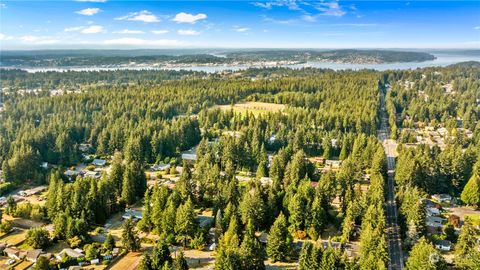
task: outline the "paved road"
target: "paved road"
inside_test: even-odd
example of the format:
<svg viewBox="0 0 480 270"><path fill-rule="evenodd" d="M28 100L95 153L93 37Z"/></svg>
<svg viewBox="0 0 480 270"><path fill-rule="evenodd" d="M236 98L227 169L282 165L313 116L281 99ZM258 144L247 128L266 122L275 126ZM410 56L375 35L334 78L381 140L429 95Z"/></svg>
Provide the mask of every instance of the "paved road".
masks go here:
<svg viewBox="0 0 480 270"><path fill-rule="evenodd" d="M387 226L387 235L389 258L389 262L388 269L391 270L404 269L403 252L401 246L400 230L397 221L397 208L395 199L394 178L395 165L396 143L394 140L389 139L389 135L388 120L385 111L385 99L382 93L381 99L382 113L381 122L381 126L378 132L378 138L382 141L387 158L388 175L387 186L387 199L386 204Z"/></svg>

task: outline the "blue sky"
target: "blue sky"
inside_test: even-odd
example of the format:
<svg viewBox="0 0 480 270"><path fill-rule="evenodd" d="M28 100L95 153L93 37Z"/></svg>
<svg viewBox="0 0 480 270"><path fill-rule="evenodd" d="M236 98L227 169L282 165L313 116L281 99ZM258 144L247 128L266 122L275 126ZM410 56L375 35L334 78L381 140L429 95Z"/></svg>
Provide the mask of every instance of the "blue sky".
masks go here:
<svg viewBox="0 0 480 270"><path fill-rule="evenodd" d="M0 1L0 49L84 48L179 48L214 47L285 48L480 48L480 1L340 1L330 0L320 1L292 0L270 1L143 1L97 0L57 1Z"/></svg>

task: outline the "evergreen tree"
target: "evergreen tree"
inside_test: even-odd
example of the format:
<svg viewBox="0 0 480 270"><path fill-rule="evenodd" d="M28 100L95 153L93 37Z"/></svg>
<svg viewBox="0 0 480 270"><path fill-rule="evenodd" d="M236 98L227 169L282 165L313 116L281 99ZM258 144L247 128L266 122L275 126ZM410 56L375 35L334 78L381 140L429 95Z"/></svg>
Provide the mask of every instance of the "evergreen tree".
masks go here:
<svg viewBox="0 0 480 270"><path fill-rule="evenodd" d="M192 202L189 198L185 203L178 208L176 215L175 231L177 235L181 235L183 239L183 243L185 246L187 238L192 238L195 233L195 216L196 216Z"/></svg>
<svg viewBox="0 0 480 270"><path fill-rule="evenodd" d="M285 217L282 212L277 218L271 228L269 232L268 240L267 245L267 253L270 258L273 262L280 261L286 261L290 256L292 248L292 238L288 231L287 222Z"/></svg>
<svg viewBox="0 0 480 270"><path fill-rule="evenodd" d="M466 217L464 224L461 229L459 237L456 245L455 246L455 265L460 269L465 269L472 270L477 268L480 264L480 254L479 245L475 236L478 232L473 226L470 219Z"/></svg>
<svg viewBox="0 0 480 270"><path fill-rule="evenodd" d="M265 250L256 237L254 228L253 224L250 220L247 225L246 231L240 248L240 255L242 259L242 263L243 269L261 270L265 269L264 261L265 255Z"/></svg>
<svg viewBox="0 0 480 270"><path fill-rule="evenodd" d="M161 240L159 240L156 245L153 249L151 255L151 264L154 269L160 269L166 262L171 263L172 261L171 255L168 246L165 241Z"/></svg>
<svg viewBox="0 0 480 270"><path fill-rule="evenodd" d="M432 244L428 243L426 239L422 237L417 242L413 247L411 251L408 259L406 263L406 270L438 270L447 269L445 261L443 257L435 248Z"/></svg>
<svg viewBox="0 0 480 270"><path fill-rule="evenodd" d="M135 175L131 166L127 166L127 167L124 173L123 182L122 187L121 198L124 203L128 205L133 205L131 204L135 203L136 195L135 179Z"/></svg>
<svg viewBox="0 0 480 270"><path fill-rule="evenodd" d="M185 259L183 251L179 251L174 260L173 261L173 270L188 270L189 268L186 259Z"/></svg>
<svg viewBox="0 0 480 270"><path fill-rule="evenodd" d="M476 174L478 173L474 173L469 180L465 186L462 193L461 194L461 198L464 203L478 207L480 207L480 177Z"/></svg>
<svg viewBox="0 0 480 270"><path fill-rule="evenodd" d="M136 233L134 226L133 220L130 218L124 222L123 227L122 237L122 241L124 248L128 251L136 251L140 249L140 240Z"/></svg>
<svg viewBox="0 0 480 270"><path fill-rule="evenodd" d="M231 250L227 250L222 247L220 247L217 252L214 269L217 270L242 270L242 263L241 259L239 255L236 251Z"/></svg>
<svg viewBox="0 0 480 270"><path fill-rule="evenodd" d="M103 244L103 248L108 251L112 251L115 246L115 241L112 235L109 232L106 237Z"/></svg>
<svg viewBox="0 0 480 270"><path fill-rule="evenodd" d="M138 267L138 270L154 270L153 266L152 268L152 263L151 258L149 254L150 253L145 252L140 263Z"/></svg>

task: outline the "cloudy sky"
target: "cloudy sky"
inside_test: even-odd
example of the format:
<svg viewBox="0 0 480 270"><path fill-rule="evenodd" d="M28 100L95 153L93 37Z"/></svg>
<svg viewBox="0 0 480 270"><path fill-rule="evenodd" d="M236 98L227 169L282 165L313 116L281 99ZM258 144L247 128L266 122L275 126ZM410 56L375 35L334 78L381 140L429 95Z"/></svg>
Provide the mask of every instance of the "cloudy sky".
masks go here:
<svg viewBox="0 0 480 270"><path fill-rule="evenodd" d="M343 1L327 0L323 1L291 0L269 1L193 1L131 1L109 0L45 1L0 1L0 49L87 48L182 48L209 47L328 48L480 48L480 1Z"/></svg>

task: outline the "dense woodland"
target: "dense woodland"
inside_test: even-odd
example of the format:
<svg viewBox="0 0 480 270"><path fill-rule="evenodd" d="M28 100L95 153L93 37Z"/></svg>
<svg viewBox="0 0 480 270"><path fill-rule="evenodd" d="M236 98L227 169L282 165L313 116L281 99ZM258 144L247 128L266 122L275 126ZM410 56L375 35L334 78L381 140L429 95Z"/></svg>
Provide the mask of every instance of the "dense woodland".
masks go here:
<svg viewBox="0 0 480 270"><path fill-rule="evenodd" d="M479 160L479 69L466 66L391 72L269 69L254 69L222 76L182 71L53 72L29 74L18 70L2 72L2 97L5 109L0 115L0 158L5 181L17 187L26 183L49 184L46 208L35 211L54 224L53 240L65 240L74 247L88 242L88 231L105 223L108 217L134 204L143 204L143 218L135 225L125 222L124 246L131 250L140 249L135 230L158 234L161 240L142 260L141 269L184 269L183 259L173 260L168 251L169 244L201 250L211 243L217 243L215 269L265 269L264 258L279 262L298 260L300 269L386 269L388 261L385 210L386 158L382 144L376 137L380 114L380 91L386 91L388 114L393 136L401 136L403 127L413 127L421 122L448 127L463 127L473 131L473 138L454 137L443 151L437 147L419 146L411 149L400 144L396 177L397 191L404 237L413 259L407 262L407 269L419 269L415 262L422 262L432 245L424 236L425 210L419 201L427 194L446 193L461 197L469 205L480 205ZM82 143L90 143L96 156L111 158L111 172L98 180L86 177L70 181L63 175L64 169L83 161L78 146ZM174 188L158 185L147 187L146 165L167 161L184 169ZM217 105L233 104L241 101L259 101L287 105L284 111L257 114L218 109ZM473 269L480 255L463 230L458 238L463 254L456 264L466 269ZM321 172L308 158L313 156L342 160L339 171ZM197 159L194 163L180 162L180 152L196 146ZM212 209L215 221L201 225L195 216L203 209ZM81 89L81 93L49 96L48 89ZM354 260L347 255L347 247L353 241L359 243L358 255ZM235 176L240 172L250 172L255 180L241 184ZM452 80L456 95L446 97L441 85ZM269 235L267 244L261 243L257 236L260 231ZM26 94L18 90L41 87L42 92ZM400 81L416 81L415 86L407 89ZM55 166L46 171L39 166L44 161ZM10 201L9 207L14 214L19 206ZM259 180L268 176L272 183L265 185ZM440 261L430 269L442 269L444 262ZM209 239L210 227L214 230L215 239ZM299 240L306 240L300 248L294 242ZM419 97L421 90L430 98ZM338 232L323 238L331 230ZM267 155L274 155L271 165ZM467 226L464 230L476 230Z"/></svg>

